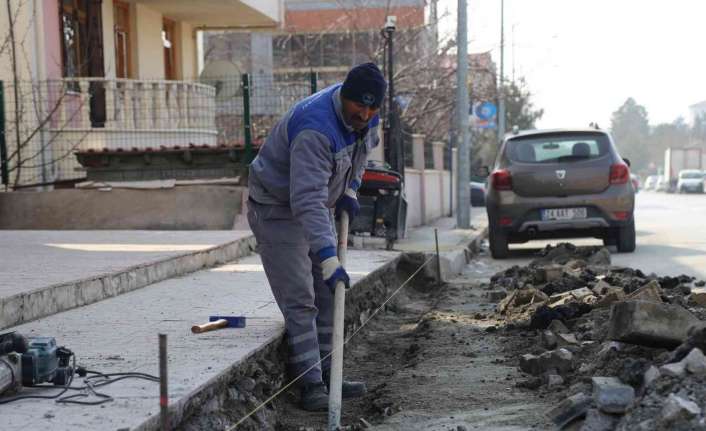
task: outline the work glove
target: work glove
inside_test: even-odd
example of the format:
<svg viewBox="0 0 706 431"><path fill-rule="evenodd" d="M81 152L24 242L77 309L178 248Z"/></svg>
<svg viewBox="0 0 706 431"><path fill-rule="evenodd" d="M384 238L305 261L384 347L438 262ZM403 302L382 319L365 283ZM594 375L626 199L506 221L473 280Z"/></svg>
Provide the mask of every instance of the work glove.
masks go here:
<svg viewBox="0 0 706 431"><path fill-rule="evenodd" d="M357 216L360 211L360 206L357 199L356 192L354 189L349 187L346 190L344 194L340 197L336 203L335 212L335 216L338 220L342 211L346 211L348 213L349 221L350 222Z"/></svg>
<svg viewBox="0 0 706 431"><path fill-rule="evenodd" d="M317 253L321 263L323 278L325 283L329 288L332 293L335 293L335 289L337 281L342 281L347 289L350 287L350 279L346 271L341 265L339 260L336 254L336 250L334 246L330 246L322 249Z"/></svg>

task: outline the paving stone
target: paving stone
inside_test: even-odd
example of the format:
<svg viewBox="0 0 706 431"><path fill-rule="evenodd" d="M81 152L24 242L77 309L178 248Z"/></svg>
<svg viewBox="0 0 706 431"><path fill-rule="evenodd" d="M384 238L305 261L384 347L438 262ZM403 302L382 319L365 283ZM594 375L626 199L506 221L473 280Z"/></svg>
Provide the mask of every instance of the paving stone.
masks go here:
<svg viewBox="0 0 706 431"><path fill-rule="evenodd" d="M701 410L695 402L682 398L672 393L669 396L664 404L661 414L661 423L666 424L683 420L688 420L700 414Z"/></svg>
<svg viewBox="0 0 706 431"><path fill-rule="evenodd" d="M558 428L562 429L565 425L578 418L585 415L590 407L592 400L588 395L582 393L578 393L564 400L557 406L549 411L547 415Z"/></svg>
<svg viewBox="0 0 706 431"><path fill-rule="evenodd" d="M653 347L662 347L673 348L677 346L687 338L688 332L692 327L701 326L699 319L682 307L674 305L645 301L631 300L614 304L611 309L609 325L608 339Z"/></svg>
<svg viewBox="0 0 706 431"><path fill-rule="evenodd" d="M592 377L593 391L593 397L598 409L605 413L624 414L634 401L635 395L635 391L631 386L623 384L620 380L614 377Z"/></svg>
<svg viewBox="0 0 706 431"><path fill-rule="evenodd" d="M658 281L656 280L652 280L628 296L628 299L633 300L637 300L659 302L663 302L661 298L662 290Z"/></svg>
<svg viewBox="0 0 706 431"><path fill-rule="evenodd" d="M607 414L592 408L586 414L586 418L580 430L581 431L610 431L614 430L620 418L619 416Z"/></svg>
<svg viewBox="0 0 706 431"><path fill-rule="evenodd" d="M686 368L690 373L695 374L706 374L706 357L702 351L698 348L693 348L690 352L682 361L686 363Z"/></svg>

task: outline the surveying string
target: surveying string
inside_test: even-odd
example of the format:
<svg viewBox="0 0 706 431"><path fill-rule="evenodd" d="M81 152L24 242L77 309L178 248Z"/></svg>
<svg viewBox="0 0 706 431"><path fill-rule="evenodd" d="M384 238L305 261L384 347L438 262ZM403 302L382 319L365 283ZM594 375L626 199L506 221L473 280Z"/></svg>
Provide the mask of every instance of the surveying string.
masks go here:
<svg viewBox="0 0 706 431"><path fill-rule="evenodd" d="M247 414L232 426L226 429L226 431L232 431L250 417L281 394L314 368L330 357L337 349L334 349L322 358L316 363L303 372ZM371 314L349 337L344 340L344 345L348 343L379 311L383 309L388 302L403 288L430 262L435 258L435 256L431 256L406 280L376 309Z"/></svg>

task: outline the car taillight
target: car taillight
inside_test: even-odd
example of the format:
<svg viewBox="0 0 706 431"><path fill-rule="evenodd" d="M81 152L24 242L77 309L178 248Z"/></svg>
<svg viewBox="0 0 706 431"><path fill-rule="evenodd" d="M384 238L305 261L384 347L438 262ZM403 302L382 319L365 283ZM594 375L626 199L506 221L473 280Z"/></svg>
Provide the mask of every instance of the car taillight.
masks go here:
<svg viewBox="0 0 706 431"><path fill-rule="evenodd" d="M499 222L500 226L508 226L512 225L512 219L509 217L500 217Z"/></svg>
<svg viewBox="0 0 706 431"><path fill-rule="evenodd" d="M624 184L628 182L630 178L629 169L627 165L623 163L619 163L611 165L610 172L610 184Z"/></svg>
<svg viewBox="0 0 706 431"><path fill-rule="evenodd" d="M512 190L512 177L510 171L503 169L492 172L491 179L493 186L496 190Z"/></svg>

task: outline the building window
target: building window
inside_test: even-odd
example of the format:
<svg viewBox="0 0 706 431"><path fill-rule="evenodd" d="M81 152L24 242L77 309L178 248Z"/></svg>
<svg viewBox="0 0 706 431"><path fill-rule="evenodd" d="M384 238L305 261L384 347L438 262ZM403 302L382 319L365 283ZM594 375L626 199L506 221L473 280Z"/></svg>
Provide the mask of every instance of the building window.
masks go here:
<svg viewBox="0 0 706 431"><path fill-rule="evenodd" d="M165 79L170 80L176 80L177 78L176 53L175 22L165 18L163 20L162 39L164 50Z"/></svg>
<svg viewBox="0 0 706 431"><path fill-rule="evenodd" d="M63 77L77 77L88 76L89 69L88 48L88 19L87 6L88 0L61 0L60 20L63 68Z"/></svg>
<svg viewBox="0 0 706 431"><path fill-rule="evenodd" d="M131 54L130 45L131 41L129 12L129 4L117 0L113 2L114 8L114 18L115 22L114 27L115 52L116 60L116 78L127 78L131 77Z"/></svg>

